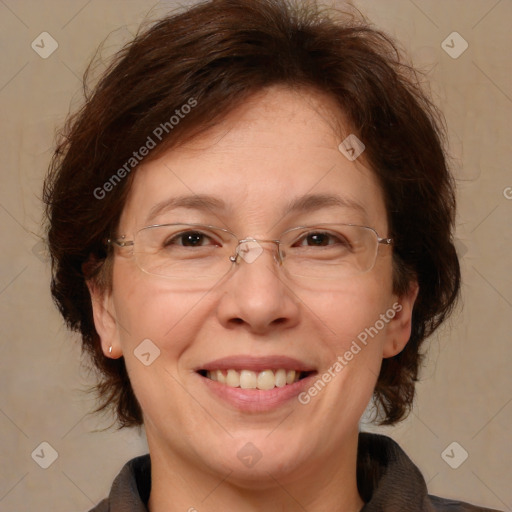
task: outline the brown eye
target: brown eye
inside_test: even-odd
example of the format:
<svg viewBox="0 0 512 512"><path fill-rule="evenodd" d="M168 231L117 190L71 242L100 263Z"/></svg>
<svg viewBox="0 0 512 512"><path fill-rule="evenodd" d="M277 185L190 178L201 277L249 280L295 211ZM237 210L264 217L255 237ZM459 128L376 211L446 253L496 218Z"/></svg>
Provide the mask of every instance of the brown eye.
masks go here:
<svg viewBox="0 0 512 512"><path fill-rule="evenodd" d="M186 247L200 247L206 245L208 245L208 241L211 241L210 237L198 231L187 231L175 235L171 237L163 244L167 247L168 246L174 245Z"/></svg>
<svg viewBox="0 0 512 512"><path fill-rule="evenodd" d="M205 235L202 234L197 232L189 232L191 233L187 233L180 235L180 239L182 240L182 245L189 246L195 246L202 245L202 242L206 239Z"/></svg>
<svg viewBox="0 0 512 512"><path fill-rule="evenodd" d="M316 231L314 232L310 232L301 237L295 244L303 248L304 246L311 247L318 247L331 246L335 245L340 246L350 247L350 243L347 238L340 234L327 232Z"/></svg>
<svg viewBox="0 0 512 512"><path fill-rule="evenodd" d="M312 234L308 234L306 238L305 238L307 242L309 245L318 246L324 246L329 244L329 235L328 235L324 233L316 233Z"/></svg>

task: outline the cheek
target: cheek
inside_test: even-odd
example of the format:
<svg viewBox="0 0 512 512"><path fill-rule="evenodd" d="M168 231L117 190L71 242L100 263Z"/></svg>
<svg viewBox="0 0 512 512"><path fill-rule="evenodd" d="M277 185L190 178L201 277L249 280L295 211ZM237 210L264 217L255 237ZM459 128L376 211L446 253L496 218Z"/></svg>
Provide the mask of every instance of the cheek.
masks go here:
<svg viewBox="0 0 512 512"><path fill-rule="evenodd" d="M203 293L177 292L148 276L139 272L133 272L129 278L114 281L115 290L114 297L121 348L132 387L144 412L145 421L151 422L156 418L167 415L174 418L167 430L175 432L178 439L181 428L185 428L176 418L172 412L187 409L189 401L181 383L187 378L187 369L183 367L184 356L194 345L193 341L197 338L208 314L204 306ZM118 278L124 273L119 270ZM163 409L162 404L168 404Z"/></svg>
<svg viewBox="0 0 512 512"><path fill-rule="evenodd" d="M162 355L168 355L172 365L172 358L176 359L188 344L187 339L192 339L202 325L204 313L201 315L202 294L185 291L181 292L172 289L172 283L166 283L141 272L137 269L133 270L129 262L123 260L114 271L114 305L119 328L119 335L122 349L128 366L130 366L130 356L144 340L149 339L157 346Z"/></svg>
<svg viewBox="0 0 512 512"><path fill-rule="evenodd" d="M320 417L331 415L332 421L325 421L323 428L328 430L327 436L331 439L339 439L343 434L357 425L372 396L382 363L383 347L389 332L389 327L395 312L393 308L394 298L391 292L390 279L382 279L378 274L368 275L346 282L344 288L336 293L311 295L316 298L313 309L316 319L314 327L325 335L317 337L319 345L318 351L324 353L323 366L309 388L299 397L300 403L305 405L311 416Z"/></svg>
<svg viewBox="0 0 512 512"><path fill-rule="evenodd" d="M373 339L385 337L390 319L386 317L386 321L381 321L381 315L385 314L392 306L394 299L391 289L391 280L383 280L377 275L354 279L345 283L342 289L323 294L319 293L312 295L309 304L306 298L304 302L315 314L324 326L325 330L331 333L330 339L337 349L344 349L352 340L359 339L364 343L365 333Z"/></svg>
<svg viewBox="0 0 512 512"><path fill-rule="evenodd" d="M333 389L337 388L346 398L364 402L362 398L371 396L381 366L385 342L389 336L390 326L395 313L393 306L395 299L391 291L391 273L388 274L372 273L346 283L343 289L335 293L315 295L314 303L310 307L317 318L316 327L326 334L320 339L326 354L322 371L332 376Z"/></svg>

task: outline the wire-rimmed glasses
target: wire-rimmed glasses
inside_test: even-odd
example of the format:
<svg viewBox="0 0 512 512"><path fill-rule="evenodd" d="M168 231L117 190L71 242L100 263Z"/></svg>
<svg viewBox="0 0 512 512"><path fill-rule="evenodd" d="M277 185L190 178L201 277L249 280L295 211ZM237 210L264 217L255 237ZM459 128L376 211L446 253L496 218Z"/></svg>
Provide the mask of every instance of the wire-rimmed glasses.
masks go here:
<svg viewBox="0 0 512 512"><path fill-rule="evenodd" d="M190 281L220 278L243 260L247 263L254 263L263 252L266 244L275 244L274 261L291 275L307 278L322 279L340 279L370 271L375 264L380 244L391 245L393 239L380 237L373 228L354 224L328 223L294 227L283 232L278 239L239 238L229 230L211 225L173 223L147 226L136 232L133 240L126 240L125 236L107 241L110 245L114 244L120 247L131 247L137 266L146 273L166 278Z"/></svg>

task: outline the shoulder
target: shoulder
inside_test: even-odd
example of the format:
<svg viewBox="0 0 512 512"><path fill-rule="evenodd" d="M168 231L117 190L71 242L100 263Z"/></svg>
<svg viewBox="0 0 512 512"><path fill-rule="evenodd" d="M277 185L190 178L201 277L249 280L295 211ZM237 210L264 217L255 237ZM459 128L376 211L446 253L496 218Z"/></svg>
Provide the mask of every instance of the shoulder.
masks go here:
<svg viewBox="0 0 512 512"><path fill-rule="evenodd" d="M409 512L413 510L417 512L500 512L494 510L454 500L442 498L428 494L426 483L419 469L394 440L386 436L368 433L360 433L358 449L358 487L362 497L366 504L361 512Z"/></svg>
<svg viewBox="0 0 512 512"><path fill-rule="evenodd" d="M110 507L107 499L104 499L97 505L92 509L88 512L110 512Z"/></svg>
<svg viewBox="0 0 512 512"><path fill-rule="evenodd" d="M133 459L126 463L113 482L109 496L88 512L116 512L120 510L128 512L147 512L147 502L149 498L151 483L151 463L149 455L145 455Z"/></svg>
<svg viewBox="0 0 512 512"><path fill-rule="evenodd" d="M438 512L501 512L494 509L490 509L474 505L468 503L439 497L430 495L428 497L433 511Z"/></svg>

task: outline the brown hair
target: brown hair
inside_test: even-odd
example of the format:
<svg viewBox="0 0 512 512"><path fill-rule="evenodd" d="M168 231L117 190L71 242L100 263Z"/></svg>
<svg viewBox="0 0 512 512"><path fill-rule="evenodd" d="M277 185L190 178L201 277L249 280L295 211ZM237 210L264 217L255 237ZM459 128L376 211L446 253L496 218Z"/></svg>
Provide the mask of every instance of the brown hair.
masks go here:
<svg viewBox="0 0 512 512"><path fill-rule="evenodd" d="M389 216L390 234L394 239L394 292L404 294L412 278L417 278L420 290L413 313L412 335L403 352L383 361L374 396L383 425L403 420L411 406L421 358L420 345L450 313L460 289L460 268L451 237L456 200L444 150L444 131L442 117L421 88L417 73L404 63L396 44L385 34L371 27L361 16L319 9L307 1L296 7L285 0L210 0L161 20L138 35L118 53L79 111L68 120L46 177L44 193L53 276L51 286L53 297L69 327L81 333L83 344L101 375L97 386L101 408L114 407L120 427L142 424L142 413L129 381L123 358L113 360L104 356L94 324L87 279L103 287L110 286L109 256L103 241L115 230L138 162L125 166L153 132L192 99L197 104L171 128L169 122L161 140L146 158L156 158L161 152L202 132L262 88L277 84L320 90L334 99L355 133L366 145L364 156L381 183Z"/></svg>

